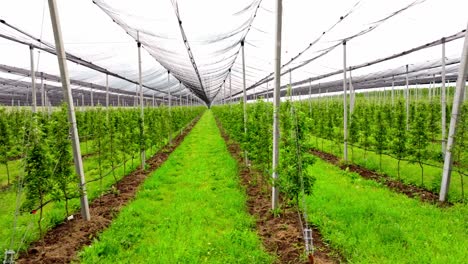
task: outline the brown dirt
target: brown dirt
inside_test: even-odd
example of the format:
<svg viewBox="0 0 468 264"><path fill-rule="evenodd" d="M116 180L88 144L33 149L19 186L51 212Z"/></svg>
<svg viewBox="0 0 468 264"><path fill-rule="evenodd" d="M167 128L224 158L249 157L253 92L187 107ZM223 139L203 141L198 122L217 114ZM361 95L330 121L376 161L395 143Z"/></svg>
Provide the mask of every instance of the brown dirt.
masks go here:
<svg viewBox="0 0 468 264"><path fill-rule="evenodd" d="M84 221L80 215L75 215L75 219L61 224L48 231L44 237L44 246L40 240L33 243L27 252L23 252L16 263L69 263L76 259L76 255L82 247L92 244L92 241L98 234L109 226L113 219L128 202L133 199L140 185L150 174L164 163L172 152L176 149L197 122L199 118L197 118L178 136L173 141L173 145L165 147L154 156L147 161L150 169L143 171L139 168L120 180L118 184L114 186L116 191L110 192L94 200L90 205L91 221Z"/></svg>
<svg viewBox="0 0 468 264"><path fill-rule="evenodd" d="M348 169L349 171L358 173L360 175L364 178L376 181L385 185L391 190L395 192L404 194L411 198L419 198L421 201L433 204L437 204L440 206L450 206L451 204L447 202L442 204L439 201L439 196L435 193L428 190L424 188L404 183L398 180L394 179L389 176L385 174L381 174L358 165L354 164L348 164L346 165L342 164L339 158L333 155L316 149L312 149L311 153L328 162L339 167L344 170Z"/></svg>
<svg viewBox="0 0 468 264"><path fill-rule="evenodd" d="M86 159L95 155L97 155L97 152L91 152L93 153L89 153L82 155L82 159Z"/></svg>
<svg viewBox="0 0 468 264"><path fill-rule="evenodd" d="M3 192L8 190L13 185L11 184L9 185L7 184L3 185L0 185L0 192Z"/></svg>
<svg viewBox="0 0 468 264"><path fill-rule="evenodd" d="M262 177L260 172L247 168L244 162L239 144L232 141L221 126L219 122L217 122L221 132L222 136L226 142L229 151L234 158L238 161L242 183L245 188L248 195L247 205L250 214L255 216L258 235L260 236L267 251L278 256L278 263L313 263L306 260L304 255L305 251L302 233L302 229L297 210L292 207L288 207L282 202L283 207L280 216L275 217L271 211L271 197L266 183L262 181ZM340 263L342 258L334 257L338 254L333 254L329 247L323 240L318 229L313 227L313 241L315 249L313 259L316 264Z"/></svg>

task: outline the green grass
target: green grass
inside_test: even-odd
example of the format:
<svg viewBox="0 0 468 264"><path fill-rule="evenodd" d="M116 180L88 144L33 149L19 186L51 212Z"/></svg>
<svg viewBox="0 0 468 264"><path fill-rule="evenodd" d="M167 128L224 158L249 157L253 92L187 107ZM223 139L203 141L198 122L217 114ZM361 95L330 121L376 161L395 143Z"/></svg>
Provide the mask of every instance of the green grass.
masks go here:
<svg viewBox="0 0 468 264"><path fill-rule="evenodd" d="M424 184L421 183L421 170L418 164L405 161L401 161L400 166L400 178L405 183L423 187L434 192L439 193L442 173L442 165L438 167L423 165L424 169ZM349 160L356 164L375 171L379 171L395 179L398 179L397 160L389 156L382 155L382 169L379 168L379 155L374 152L368 151L364 156L364 150L357 147L351 148L349 145L348 150ZM311 144L318 149L335 155L341 158L343 157L343 144L337 144L329 140L318 138L318 147L316 144L316 138L311 136ZM462 195L461 175L453 170L451 183L448 195L448 200L452 202L463 202ZM468 193L468 185L466 182L463 189L465 194ZM466 194L464 202L467 200ZM323 150L322 147L322 140L323 142Z"/></svg>
<svg viewBox="0 0 468 264"><path fill-rule="evenodd" d="M349 263L465 263L468 258L468 226L468 211L466 205L458 204L449 208L439 208L393 192L373 181L363 179L356 174L343 171L336 167L317 158L316 163L310 169L317 179L313 193L307 200L307 205L311 222L318 226L322 234L332 247L342 253Z"/></svg>
<svg viewBox="0 0 468 264"><path fill-rule="evenodd" d="M274 259L263 250L260 241L255 232L255 221L246 211L246 194L239 184L237 163L230 155L216 125L211 111L207 111L203 117L184 141L171 155L164 165L148 178L138 193L136 199L124 208L112 225L90 246L80 254L82 263L271 263Z"/></svg>
<svg viewBox="0 0 468 264"><path fill-rule="evenodd" d="M10 176L10 184L14 182L14 179L18 176L19 176L22 171L22 166L21 159L17 159L17 160L8 161L8 165ZM6 167L4 164L0 164L0 187L2 186L6 186L8 183L8 177Z"/></svg>

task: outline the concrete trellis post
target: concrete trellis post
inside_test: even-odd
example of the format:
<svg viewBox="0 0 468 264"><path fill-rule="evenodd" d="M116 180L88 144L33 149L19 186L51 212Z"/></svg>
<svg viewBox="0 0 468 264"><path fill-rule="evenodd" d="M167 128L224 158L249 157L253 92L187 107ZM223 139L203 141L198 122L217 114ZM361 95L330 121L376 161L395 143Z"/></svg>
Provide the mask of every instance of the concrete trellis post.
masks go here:
<svg viewBox="0 0 468 264"><path fill-rule="evenodd" d="M391 98L392 106L394 106L394 76L392 76L392 83L391 94Z"/></svg>
<svg viewBox="0 0 468 264"><path fill-rule="evenodd" d="M276 0L276 21L275 48L274 77L274 96L273 103L273 138L272 161L272 169L273 171L272 176L273 180L272 195L272 209L274 210L279 207L279 190L276 184L278 178L279 152L279 144L280 132L279 128L280 100L281 71L281 55L282 21L282 0Z"/></svg>
<svg viewBox="0 0 468 264"><path fill-rule="evenodd" d="M445 154L444 163L441 186L439 197L439 201L445 201L448 193L450 184L453 161L453 153L452 153L455 142L455 138L457 130L458 120L461 106L463 102L466 86L466 77L468 74L468 34L465 34L464 44L460 60L460 65L458 71L458 76L455 93L453 100L453 104L451 117L446 151ZM468 30L468 24L467 27Z"/></svg>
<svg viewBox="0 0 468 264"><path fill-rule="evenodd" d="M409 130L409 113L410 101L409 84L409 80L408 65L406 65L406 87L405 91L406 109L406 130Z"/></svg>
<svg viewBox="0 0 468 264"><path fill-rule="evenodd" d="M446 95L446 68L445 47L445 38L443 38L442 41L442 73L441 79L442 77L441 84L441 122L442 122L441 126L442 146L442 153L445 158L445 156L447 139L446 141L446 102L447 104Z"/></svg>
<svg viewBox="0 0 468 264"><path fill-rule="evenodd" d="M242 59L243 79L243 102L244 130L244 134L247 135L247 104L246 85L245 65L245 56L244 41L241 42L242 55ZM246 150L244 151L245 161L246 166L248 166L248 154Z"/></svg>
<svg viewBox="0 0 468 264"><path fill-rule="evenodd" d="M106 108L108 108L109 104L109 85L108 74L106 74Z"/></svg>
<svg viewBox="0 0 468 264"><path fill-rule="evenodd" d="M143 95L142 76L142 70L141 49L141 43L139 40L139 33L137 30L137 38L138 60L138 68L139 78L140 100L140 116L142 124L141 125L143 130L142 132L144 138L144 99ZM143 170L145 169L146 159L146 153L144 143L141 147L141 169ZM108 107L108 76L106 73L106 107Z"/></svg>
<svg viewBox="0 0 468 264"><path fill-rule="evenodd" d="M62 36L57 6L55 0L48 0L51 19L53 29L58 61L60 70L62 85L64 92L64 97L68 104L68 117L71 128L72 148L76 172L80 179L81 207L81 213L84 220L89 221L91 217L90 216L85 183L85 178L83 166L78 132L76 122L75 112L73 106L73 100L70 85L70 80L68 74L65 51Z"/></svg>
<svg viewBox="0 0 468 264"><path fill-rule="evenodd" d="M348 123L347 116L348 112L347 99L347 76L346 71L347 73L346 62L346 41L347 40L343 41L343 109L344 107L343 116L343 127L344 147L343 158L345 163L349 162L348 161L348 145L347 147L348 136L347 127Z"/></svg>
<svg viewBox="0 0 468 264"><path fill-rule="evenodd" d="M311 82L311 80L309 80L309 92L308 90L309 97L308 95L309 103L309 115L313 114L312 113L312 104L311 91L312 87Z"/></svg>
<svg viewBox="0 0 468 264"><path fill-rule="evenodd" d="M91 87L90 91L90 95L91 107L94 107L94 98L93 93L94 95L93 90L93 88Z"/></svg>
<svg viewBox="0 0 468 264"><path fill-rule="evenodd" d="M36 91L36 86L34 62L34 50L32 44L30 47L29 45L30 51L30 56L31 72L31 76L32 94L32 112L35 113L37 112L37 108Z"/></svg>
<svg viewBox="0 0 468 264"><path fill-rule="evenodd" d="M45 84L44 83L43 72L41 72L41 100L42 112L45 113L45 103L44 86Z"/></svg>

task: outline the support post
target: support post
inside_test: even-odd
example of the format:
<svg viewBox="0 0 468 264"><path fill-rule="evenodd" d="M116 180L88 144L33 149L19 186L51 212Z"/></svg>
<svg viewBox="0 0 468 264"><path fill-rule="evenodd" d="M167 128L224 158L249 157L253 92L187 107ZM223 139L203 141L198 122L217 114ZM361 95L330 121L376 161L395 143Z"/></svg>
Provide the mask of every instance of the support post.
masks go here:
<svg viewBox="0 0 468 264"><path fill-rule="evenodd" d="M409 113L410 101L409 84L409 80L408 65L406 65L406 87L405 91L406 109L406 130L409 130Z"/></svg>
<svg viewBox="0 0 468 264"><path fill-rule="evenodd" d="M391 94L392 108L394 105L394 76L392 76L392 85Z"/></svg>
<svg viewBox="0 0 468 264"><path fill-rule="evenodd" d="M311 116L312 112L312 103L311 92L312 84L311 86L311 81L309 78L309 89L308 93L309 97L308 95L309 103L309 116Z"/></svg>
<svg viewBox="0 0 468 264"><path fill-rule="evenodd" d="M81 153L80 144L76 121L75 111L73 105L73 100L70 86L70 82L66 60L66 56L64 48L60 23L56 2L55 0L48 0L52 26L53 28L55 42L58 62L60 70L62 86L64 91L64 97L68 104L68 117L71 128L72 147L76 173L80 179L80 187L79 185L81 196L81 214L84 220L88 221L91 219L88 202L85 183L86 185Z"/></svg>
<svg viewBox="0 0 468 264"><path fill-rule="evenodd" d="M226 84L224 80L223 82L223 105L227 104L226 103Z"/></svg>
<svg viewBox="0 0 468 264"><path fill-rule="evenodd" d="M144 139L144 99L143 95L142 76L142 70L141 49L141 43L139 40L139 33L137 30L137 38L138 60L138 66L139 78L140 100L140 110L141 126L142 131L141 133ZM140 143L141 161L141 169L145 171L146 158L145 145L144 143ZM106 73L106 106L108 106L108 76Z"/></svg>
<svg viewBox="0 0 468 264"><path fill-rule="evenodd" d="M466 78L468 74L468 34L465 34L464 44L460 60L460 65L458 71L458 77L457 81L456 88L453 100L453 104L448 137L447 147L445 155L441 186L439 197L440 202L445 202L448 194L451 176L453 160L453 153L452 153L455 142L455 138L457 130L458 120L460 113L460 109L463 103L466 86ZM468 30L468 24L467 27Z"/></svg>
<svg viewBox="0 0 468 264"><path fill-rule="evenodd" d="M168 71L168 91L169 89L168 96L168 105L169 117L171 120L171 112L172 98L171 94L170 79L170 71ZM172 145L172 130L170 125L169 128L169 144ZM172 122L172 120L169 121Z"/></svg>
<svg viewBox="0 0 468 264"><path fill-rule="evenodd" d="M292 86L292 72L290 68L289 71L289 79L290 95L290 100L292 104L292 97L293 93Z"/></svg>
<svg viewBox="0 0 468 264"><path fill-rule="evenodd" d="M272 161L272 169L273 171L272 176L273 180L272 193L272 210L279 208L279 189L276 182L278 178L279 152L279 146L280 132L279 127L280 101L281 67L281 46L282 24L282 0L276 0L276 20L275 27L276 25L275 44L275 54L274 71L275 75L274 78L274 83L273 116L273 138Z"/></svg>
<svg viewBox="0 0 468 264"><path fill-rule="evenodd" d="M110 107L109 106L109 85L108 78L108 74L106 74L106 108ZM141 76L141 73L140 74Z"/></svg>
<svg viewBox="0 0 468 264"><path fill-rule="evenodd" d="M229 69L229 91L230 95L229 95L230 97L229 102L231 106L232 104L232 93L231 78L231 69Z"/></svg>
<svg viewBox="0 0 468 264"><path fill-rule="evenodd" d="M43 72L41 72L41 100L42 112L44 115L45 111L45 102L44 87L44 83Z"/></svg>
<svg viewBox="0 0 468 264"><path fill-rule="evenodd" d="M247 136L247 102L246 87L246 83L245 64L245 56L244 41L241 42L242 56L242 60L243 80L243 107L244 127L244 135ZM244 150L245 161L245 165L248 166L248 154L246 150Z"/></svg>
<svg viewBox="0 0 468 264"><path fill-rule="evenodd" d="M442 146L442 154L445 159L445 157L447 140L446 137L446 102L447 104L446 95L446 69L445 48L445 38L443 38L442 41L442 73L441 79L442 77L441 84L441 122L442 122L441 126Z"/></svg>
<svg viewBox="0 0 468 264"><path fill-rule="evenodd" d="M93 97L94 94L93 89L91 86L90 93L90 99L91 107L94 107L94 95Z"/></svg>
<svg viewBox="0 0 468 264"><path fill-rule="evenodd" d="M347 103L347 78L346 57L346 40L344 40L343 43L343 109L344 107L343 116L343 131L344 147L343 158L345 163L349 162L348 161L348 148L347 143L348 139L347 126L348 122L347 117L348 110Z"/></svg>
<svg viewBox="0 0 468 264"><path fill-rule="evenodd" d="M30 47L29 45L30 51L30 56L31 72L31 76L32 94L32 112L35 113L37 112L37 108L36 91L35 69L34 64L34 52L33 54L34 49L32 45Z"/></svg>
<svg viewBox="0 0 468 264"><path fill-rule="evenodd" d="M354 110L355 102L355 92L354 87L352 82L351 67L349 69L349 82L350 96L350 100L349 113L352 114Z"/></svg>

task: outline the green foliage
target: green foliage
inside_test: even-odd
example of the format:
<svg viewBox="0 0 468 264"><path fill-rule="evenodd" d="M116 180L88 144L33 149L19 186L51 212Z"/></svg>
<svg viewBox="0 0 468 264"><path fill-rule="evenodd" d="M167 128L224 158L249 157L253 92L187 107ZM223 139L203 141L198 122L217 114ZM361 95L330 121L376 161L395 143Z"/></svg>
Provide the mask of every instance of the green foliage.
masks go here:
<svg viewBox="0 0 468 264"><path fill-rule="evenodd" d="M422 162L426 160L428 156L427 148L428 144L429 136L427 132L426 119L426 108L424 104L423 104L416 108L417 112L415 113L413 125L410 129L409 134L409 148L408 152L413 158L415 162L418 162L421 168L421 185L424 186L424 172Z"/></svg>
<svg viewBox="0 0 468 264"><path fill-rule="evenodd" d="M288 100L281 105L280 125L280 129L283 133L281 137L280 152L280 163L278 169L280 190L288 198L292 200L297 204L299 203L299 195L303 192L308 195L312 193L313 184L315 180L313 175L309 174L307 168L313 164L314 160L312 156L305 151L308 149L305 145L305 134L307 119L307 115L303 112L297 112L292 103Z"/></svg>
<svg viewBox="0 0 468 264"><path fill-rule="evenodd" d="M74 174L71 166L73 162L70 146L71 146L70 133L70 128L67 117L67 108L65 104L63 104L60 112L56 112L51 122L52 129L51 130L53 137L53 141L51 151L55 165L54 166L52 179L54 183L54 190L53 197L55 201L65 200L65 212L67 216L70 215L68 201L74 198L79 197L79 193L77 187L79 182L78 177Z"/></svg>
<svg viewBox="0 0 468 264"><path fill-rule="evenodd" d="M312 164L314 160L312 156L307 153L309 148L306 144L307 140L306 135L312 128L312 121L309 117L309 107L306 111L297 111L289 101L281 103L280 116L280 129L281 133L280 142L280 163L278 167L279 181L273 184L278 185L281 192L290 200L296 202L303 189L305 194L311 194L314 177L308 173L307 167ZM271 104L267 103L262 100L258 100L257 103L248 103L248 124L247 135L244 137L243 116L243 111L242 104L238 104L231 106L214 106L213 111L230 137L235 140L241 143L241 148L249 153L249 158L252 162L253 166L260 169L269 183L272 171L271 167L272 143L272 121L273 109Z"/></svg>
<svg viewBox="0 0 468 264"><path fill-rule="evenodd" d="M0 109L0 164L1 164L5 165L7 174L7 183L9 186L10 182L10 176L8 164L8 153L11 147L10 131L9 131L5 118L5 111L4 109Z"/></svg>
<svg viewBox="0 0 468 264"><path fill-rule="evenodd" d="M24 183L23 195L20 200L22 213L18 217L18 232L25 233L24 241L21 245L23 250L31 242L39 238L39 229L43 230L63 221L65 215L76 213L79 207L79 195L78 178L74 172L71 157L71 149L66 110L54 111L49 115L35 115L33 121L31 111L13 108L0 112L0 119L4 121L10 134L11 148L6 150L10 159L17 158L8 162L13 176L19 175ZM86 141L83 145L97 146L95 150L90 148L83 160L88 198L92 200L97 198L105 191L112 189L112 185L133 170L136 166L128 166L128 160L136 146L136 156L139 152L139 139L133 140L130 135L139 130L138 123L140 109L126 108L89 108L85 111L77 112L78 130L88 136L79 137ZM160 108L145 108L145 118L153 117L156 121L152 125L159 128L157 137L153 142L158 146L148 154L148 158L166 144L168 137L167 126L163 128L162 123L172 124L177 131L181 129L206 109L202 107L195 107L190 110L184 107L173 107L172 112L172 120L168 120L167 110L164 106ZM16 188L0 190L0 226L9 227L14 220L14 214L16 202ZM12 228L2 228L0 232L0 236L6 238L0 241L0 248L8 248L12 234ZM31 219L41 220L41 228L30 226ZM3 165L0 167L0 183L6 182ZM30 216L29 211L37 209L40 216ZM17 232L14 248L20 247ZM145 130L150 131L149 123L145 122ZM109 114L109 124L105 118ZM0 251L0 260L4 253ZM114 172L117 179L112 179ZM115 167L112 166L112 159Z"/></svg>
<svg viewBox="0 0 468 264"><path fill-rule="evenodd" d="M27 152L25 160L25 169L24 186L26 190L26 197L23 206L23 210L34 211L38 208L40 212L39 220L38 221L39 233L42 234L42 223L43 206L45 205L47 197L54 191L54 184L52 178L53 171L52 170L53 163L45 136L39 123L37 116L33 116L29 137L30 142L27 146Z"/></svg>
<svg viewBox="0 0 468 264"><path fill-rule="evenodd" d="M404 102L401 100L399 100L395 109L394 116L394 121L391 132L392 139L391 148L391 152L398 160L398 178L400 178L400 161L406 156L408 151L407 146L406 120L406 116L404 108Z"/></svg>
<svg viewBox="0 0 468 264"><path fill-rule="evenodd" d="M380 161L379 166L380 170L382 169L381 160L382 153L383 153L387 146L387 140L388 136L387 131L387 125L384 120L383 115L381 111L376 111L376 122L374 122L373 135L375 140L375 144L374 142L376 152L380 157Z"/></svg>

